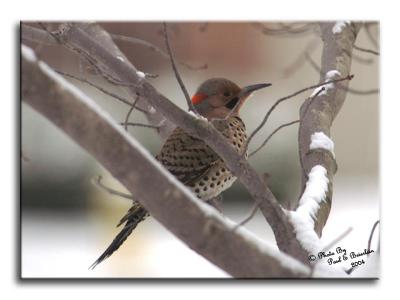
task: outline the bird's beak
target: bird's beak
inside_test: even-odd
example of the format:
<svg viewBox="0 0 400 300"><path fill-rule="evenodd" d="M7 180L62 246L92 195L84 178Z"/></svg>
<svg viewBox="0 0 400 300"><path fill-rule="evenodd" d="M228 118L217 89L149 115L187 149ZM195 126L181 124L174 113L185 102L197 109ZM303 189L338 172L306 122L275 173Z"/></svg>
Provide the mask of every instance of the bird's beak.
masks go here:
<svg viewBox="0 0 400 300"><path fill-rule="evenodd" d="M236 112L238 112L243 104L249 97L254 91L267 87L272 85L269 83L261 83L263 84L258 84L247 86L241 89L239 93L225 104L225 108L226 107L232 110L233 108Z"/></svg>
<svg viewBox="0 0 400 300"><path fill-rule="evenodd" d="M271 86L273 84L269 83L263 83L259 84L256 84L247 86L241 89L240 94L239 92L239 97L251 95L250 94L253 92L260 89Z"/></svg>

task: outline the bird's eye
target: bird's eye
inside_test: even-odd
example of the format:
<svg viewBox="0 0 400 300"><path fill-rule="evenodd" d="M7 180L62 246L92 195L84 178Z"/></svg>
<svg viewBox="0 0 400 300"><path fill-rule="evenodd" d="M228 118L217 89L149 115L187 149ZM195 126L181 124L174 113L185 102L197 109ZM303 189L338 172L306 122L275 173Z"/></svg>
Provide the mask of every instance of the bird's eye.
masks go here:
<svg viewBox="0 0 400 300"><path fill-rule="evenodd" d="M224 94L222 94L226 97L229 97L230 96L230 92L224 92Z"/></svg>

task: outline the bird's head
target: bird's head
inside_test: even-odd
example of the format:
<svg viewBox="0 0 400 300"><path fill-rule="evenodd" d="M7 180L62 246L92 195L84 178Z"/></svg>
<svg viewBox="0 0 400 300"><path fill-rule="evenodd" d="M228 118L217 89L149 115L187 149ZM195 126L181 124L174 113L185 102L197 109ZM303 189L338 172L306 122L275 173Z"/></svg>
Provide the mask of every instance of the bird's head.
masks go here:
<svg viewBox="0 0 400 300"><path fill-rule="evenodd" d="M253 92L262 88L270 86L272 84L266 83L251 85L241 88L233 82L227 79L221 78L213 78L207 80L201 84L193 96L191 100L199 114L210 120L214 118L224 118L232 112L232 116L237 116L241 108L246 100Z"/></svg>

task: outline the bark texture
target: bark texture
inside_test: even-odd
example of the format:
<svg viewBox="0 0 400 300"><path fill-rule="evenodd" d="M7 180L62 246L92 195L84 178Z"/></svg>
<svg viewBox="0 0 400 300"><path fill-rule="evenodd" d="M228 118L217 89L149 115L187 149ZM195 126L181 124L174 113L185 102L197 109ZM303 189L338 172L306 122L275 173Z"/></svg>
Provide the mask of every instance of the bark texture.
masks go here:
<svg viewBox="0 0 400 300"><path fill-rule="evenodd" d="M311 135L316 132L323 132L326 136L330 137L330 130L333 122L340 110L345 100L349 81L344 81L326 88L326 93L322 93L312 100L306 101L302 106L300 112L301 120L299 128L299 148L301 164L303 169L302 176L302 185L304 190L307 179L307 175L315 165L321 165L326 168L329 181L329 189L326 195L326 200L321 206L316 216L315 229L318 235L321 236L323 228L329 215L332 201L332 184L334 175L337 169L337 165L334 157L329 151L322 149L315 149L310 151ZM338 75L343 77L349 75L351 71L351 56L354 43L361 25L359 23L347 22L329 22L320 24L321 36L323 43L323 49L321 61L321 82L326 81L326 75L330 72L338 71Z"/></svg>
<svg viewBox="0 0 400 300"><path fill-rule="evenodd" d="M71 89L56 78L57 74L50 75L42 62L32 61L22 56L22 67L21 96L24 101L50 120L93 156L118 180L133 194L140 199L142 205L162 224L192 249L231 275L238 278L283 277L303 277L308 275L308 268L294 259L253 238L248 232L242 229L233 230L234 226L205 204L192 195L188 189L175 179L137 142L125 132L119 128L117 124L90 99L86 99L76 92L76 88ZM153 188L156 181L158 188Z"/></svg>

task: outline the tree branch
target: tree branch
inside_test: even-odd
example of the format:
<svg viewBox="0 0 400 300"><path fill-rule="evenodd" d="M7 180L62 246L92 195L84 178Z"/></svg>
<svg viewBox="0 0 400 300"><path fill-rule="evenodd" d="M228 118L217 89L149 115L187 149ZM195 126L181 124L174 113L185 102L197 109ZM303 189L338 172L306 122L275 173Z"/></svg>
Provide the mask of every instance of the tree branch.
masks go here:
<svg viewBox="0 0 400 300"><path fill-rule="evenodd" d="M197 111L192 102L188 92L178 71L176 66L171 47L169 41L168 30L167 25L164 21L163 25L163 29L166 46L168 51L171 63L175 76L184 95L188 106L189 110L198 115Z"/></svg>
<svg viewBox="0 0 400 300"><path fill-rule="evenodd" d="M119 196L119 197L131 200L134 200L132 195L124 193L118 191L113 189L106 186L102 183L102 176L99 175L95 180L93 178L93 184L102 190L107 192L112 195Z"/></svg>
<svg viewBox="0 0 400 300"><path fill-rule="evenodd" d="M91 86L105 94L111 97L116 99L121 102L130 106L132 106L132 102L131 102L125 98L113 93L94 83L84 78L79 77L62 71L56 70L54 71L62 75L87 84ZM135 105L135 109L145 114L148 114L149 112Z"/></svg>
<svg viewBox="0 0 400 300"><path fill-rule="evenodd" d="M136 68L126 59L122 60L118 59L119 51L114 51L115 44L107 45L107 43L113 43L111 38L104 38L108 34L102 30L100 26L89 26L85 24L72 24L63 34L63 41L69 45L69 49L78 53L84 53L91 56L98 64L123 82L133 83L125 88L132 96L138 93L144 98L168 120L185 130L189 134L206 142L225 162L228 168L243 184L253 197L255 201L259 203L261 210L274 232L278 247L283 251L308 264L307 253L296 239L293 226L288 220L288 217L270 190L263 182L261 178L249 164L245 158L241 157L221 133L214 128L213 124L189 114L182 110L162 95L149 83L138 76Z"/></svg>
<svg viewBox="0 0 400 300"><path fill-rule="evenodd" d="M300 112L301 120L299 128L299 146L300 160L304 170L302 177L302 194L299 200L298 206L291 219L295 223L296 235L302 242L303 246L308 242L308 249L314 251L317 245L330 211L332 194L332 180L337 168L333 148L333 143L330 137L330 128L335 118L339 112L345 100L349 81L343 81L340 85L332 84L325 86L326 90L318 95L311 103L309 99L303 103ZM354 42L360 29L361 25L357 23L344 22L332 23L320 23L323 43L321 77L319 81L324 82L349 74L351 67L351 54ZM307 233L305 227L309 227ZM301 222L305 223L300 226Z"/></svg>
<svg viewBox="0 0 400 300"><path fill-rule="evenodd" d="M126 131L128 130L128 126L127 124L129 120L130 116L134 109L136 105L140 98L139 94L138 96L137 94L136 98L132 104L126 115L124 124L123 124Z"/></svg>
<svg viewBox="0 0 400 300"><path fill-rule="evenodd" d="M340 78L333 79L327 80L324 82L307 87L297 91L289 95L283 97L277 100L271 107L267 112L262 121L254 130L249 136L246 143L245 148L246 150L251 141L254 137L263 127L265 125L274 109L281 103L295 97L296 96L309 90L313 89L334 83L342 81L347 81L352 79L352 78L349 74L348 76Z"/></svg>
<svg viewBox="0 0 400 300"><path fill-rule="evenodd" d="M125 126L140 127L154 129L158 130L160 127L160 125L156 126L158 125L145 124L136 122L122 122L119 124Z"/></svg>
<svg viewBox="0 0 400 300"><path fill-rule="evenodd" d="M347 86L345 89L342 85L338 85L338 88L346 90L349 93L356 95L366 95L377 94L381 91L379 89L361 90L352 88ZM321 77L322 72L321 69L316 62L312 59L310 55L307 54L306 56L306 60L308 61L315 71L319 73ZM354 54L353 57L354 59Z"/></svg>
<svg viewBox="0 0 400 300"><path fill-rule="evenodd" d="M368 251L371 250L372 238L373 240L374 233L376 228L380 222L380 220L377 220L374 224L371 230L370 235L368 240L367 249Z"/></svg>
<svg viewBox="0 0 400 300"><path fill-rule="evenodd" d="M307 276L309 268L287 255L276 251L270 246L257 240L243 228L233 231L234 224L223 218L213 209L200 201L181 183L170 174L134 139L115 123L107 113L101 110L96 103L52 70L44 63L37 60L32 50L24 46L22 50L21 95L24 101L50 120L92 155L118 180L127 188L156 219L191 248L207 259L235 277L290 277ZM157 182L157 189L153 188L153 182Z"/></svg>
<svg viewBox="0 0 400 300"><path fill-rule="evenodd" d="M101 47L110 54L111 54L122 63L128 61L124 54L123 54L113 42L110 36L95 23L86 24L84 23L80 23L81 30L85 31L88 38L96 39L99 48ZM162 124L159 130L159 134L162 139L166 139L175 127L175 125L168 120L150 104L148 100L142 95L144 101L142 101L139 109L150 112L145 116L152 125ZM42 43L46 45L61 45L60 42L47 32L43 30L23 24L21 26L21 36L22 40L38 43ZM63 43L62 45L80 56L90 60L89 64L93 64L93 60L98 63L94 66L96 69L105 67L95 59L85 50L80 50L80 48L70 44L66 41L64 41L65 34L70 28L66 26L69 29L65 30L64 35L62 39ZM138 76L138 72L134 67L136 78L143 80ZM112 71L107 69L107 73L109 73L115 77ZM130 93L129 89L125 85L125 90ZM132 94L133 100L136 96L136 94ZM129 100L127 105L132 105ZM129 80L124 82L131 82L131 79L127 79ZM73 24L69 24L70 26L74 26Z"/></svg>

